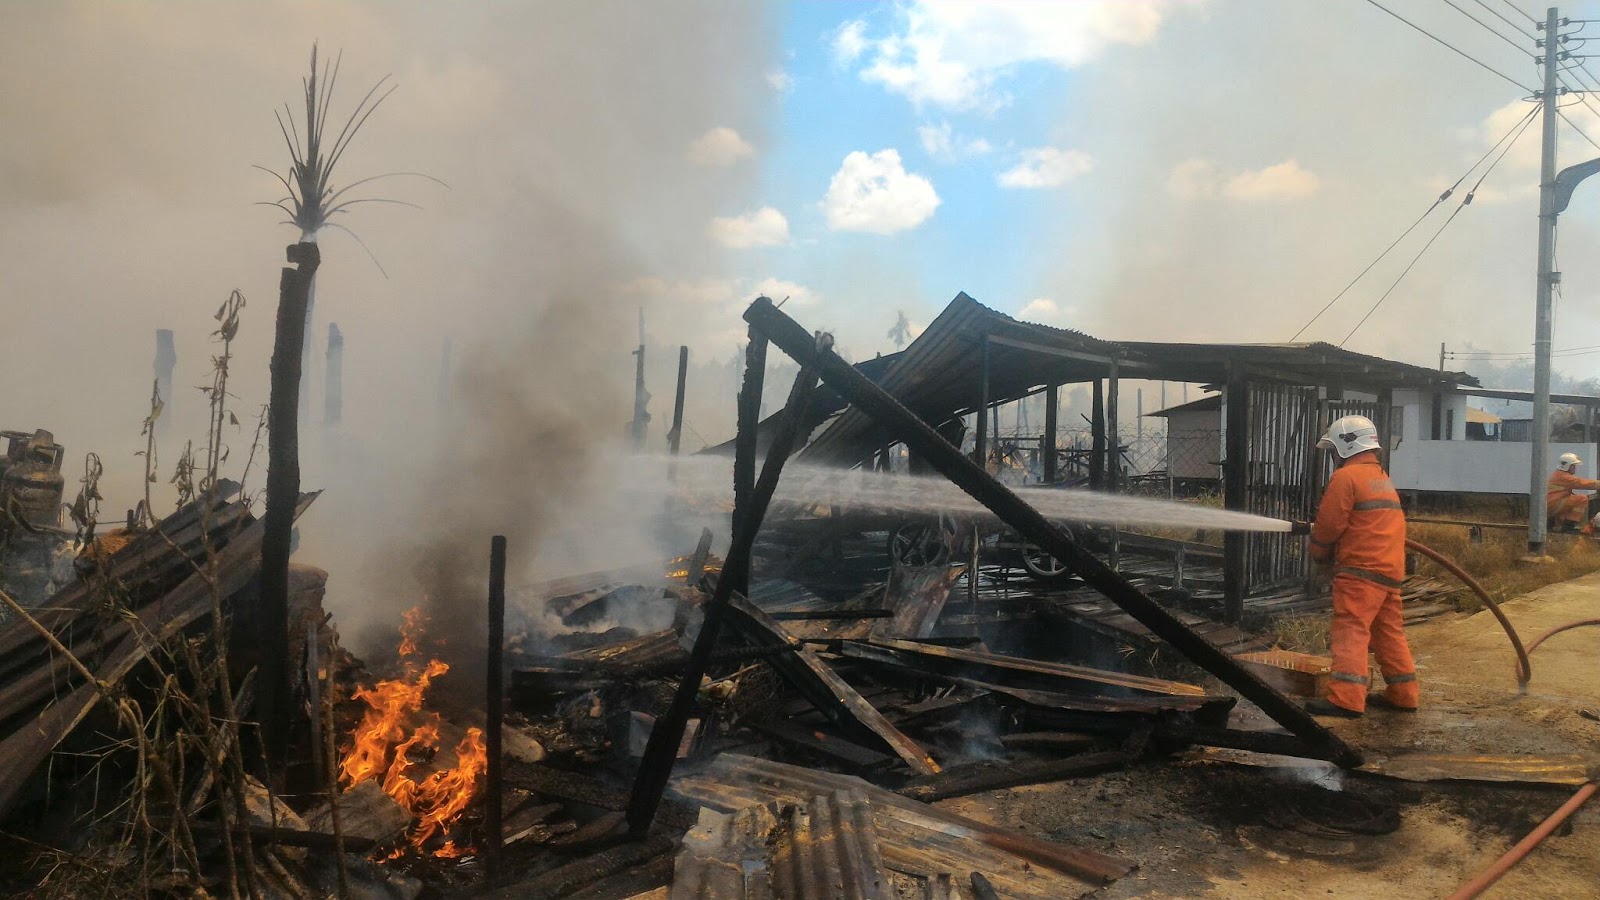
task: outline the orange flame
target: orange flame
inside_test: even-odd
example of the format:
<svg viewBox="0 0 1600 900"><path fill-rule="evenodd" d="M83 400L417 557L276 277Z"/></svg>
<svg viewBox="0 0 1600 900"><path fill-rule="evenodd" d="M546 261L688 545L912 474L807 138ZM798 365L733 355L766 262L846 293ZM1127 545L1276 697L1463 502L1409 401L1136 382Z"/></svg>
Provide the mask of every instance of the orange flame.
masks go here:
<svg viewBox="0 0 1600 900"><path fill-rule="evenodd" d="M430 839L442 832L463 813L475 795L478 779L487 768L487 755L480 728L470 728L455 748L456 763L452 768L434 771L416 781L408 772L413 766L412 752L436 749L439 742L439 715L432 713L420 725L414 721L422 710L425 694L434 679L450 670L448 664L434 658L419 668L413 659L405 659L406 675L397 679L378 682L373 688L356 691L354 695L368 706L341 763L341 777L349 788L368 780L381 779L382 790L417 819L407 839L411 847L421 853ZM423 623L420 610L414 609L405 614L400 651L402 657L415 657ZM468 850L448 841L432 855L451 858L462 855Z"/></svg>

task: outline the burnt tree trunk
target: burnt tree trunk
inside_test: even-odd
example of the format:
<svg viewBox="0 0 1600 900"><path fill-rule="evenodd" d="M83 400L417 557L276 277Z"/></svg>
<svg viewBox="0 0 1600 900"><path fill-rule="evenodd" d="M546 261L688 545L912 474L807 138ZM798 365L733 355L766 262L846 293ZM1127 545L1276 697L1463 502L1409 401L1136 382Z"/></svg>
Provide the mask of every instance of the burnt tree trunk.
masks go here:
<svg viewBox="0 0 1600 900"><path fill-rule="evenodd" d="M269 763L276 769L284 765L289 741L291 701L288 630L288 575L294 517L300 489L298 449L298 405L310 286L321 259L317 244L303 242L287 247L288 266L282 268L271 371L268 423L269 433L265 520L261 554L260 591L262 664L258 680L258 704L263 742Z"/></svg>

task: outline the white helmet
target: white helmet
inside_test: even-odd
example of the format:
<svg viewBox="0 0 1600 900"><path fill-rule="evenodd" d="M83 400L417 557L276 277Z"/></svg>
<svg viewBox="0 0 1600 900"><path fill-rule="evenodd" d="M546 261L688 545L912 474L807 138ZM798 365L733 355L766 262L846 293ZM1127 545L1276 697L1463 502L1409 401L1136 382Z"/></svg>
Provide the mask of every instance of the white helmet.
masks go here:
<svg viewBox="0 0 1600 900"><path fill-rule="evenodd" d="M1316 445L1318 449L1333 450L1342 459L1347 459L1359 453L1380 448L1376 426L1367 417L1356 415L1342 417L1334 422Z"/></svg>
<svg viewBox="0 0 1600 900"><path fill-rule="evenodd" d="M1559 458L1559 462L1562 467L1568 467L1575 468L1582 464L1582 460L1574 453L1569 452L1564 454Z"/></svg>

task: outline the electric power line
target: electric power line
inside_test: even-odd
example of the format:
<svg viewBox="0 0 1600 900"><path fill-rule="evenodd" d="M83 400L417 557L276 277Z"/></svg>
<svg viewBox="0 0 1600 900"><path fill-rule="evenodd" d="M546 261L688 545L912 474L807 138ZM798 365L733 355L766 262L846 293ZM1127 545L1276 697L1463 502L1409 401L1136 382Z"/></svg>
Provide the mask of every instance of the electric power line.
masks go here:
<svg viewBox="0 0 1600 900"><path fill-rule="evenodd" d="M1526 53L1526 49L1514 39L1508 37L1472 14L1451 0L1443 0L1444 3L1503 41L1509 44L1520 53Z"/></svg>
<svg viewBox="0 0 1600 900"><path fill-rule="evenodd" d="M1558 114L1568 125L1591 145L1600 151L1600 143L1598 143L1580 128L1568 117L1558 109Z"/></svg>
<svg viewBox="0 0 1600 900"><path fill-rule="evenodd" d="M1396 13L1374 0L1365 0L1370 4L1447 48L1478 66L1529 93L1535 93L1532 89L1477 59L1469 54Z"/></svg>
<svg viewBox="0 0 1600 900"><path fill-rule="evenodd" d="M1522 16L1529 21L1529 23L1537 25L1541 21L1523 10L1511 0L1501 0L1505 5L1518 14Z"/></svg>
<svg viewBox="0 0 1600 900"><path fill-rule="evenodd" d="M1291 342L1296 340L1381 261L1437 208L1451 196L1458 187L1514 133L1520 134L1520 130L1537 114L1538 108L1533 106L1524 117L1515 124L1447 189L1436 198L1426 211L1376 257L1291 337Z"/></svg>
<svg viewBox="0 0 1600 900"><path fill-rule="evenodd" d="M1519 124L1515 135L1485 171L1457 207L1384 293L1341 341L1339 345L1342 348L1387 299L1459 214L1463 210L1471 203L1478 189L1520 138L1534 118L1531 112Z"/></svg>
<svg viewBox="0 0 1600 900"><path fill-rule="evenodd" d="M1534 35L1524 30L1520 27L1512 20L1507 18L1496 10L1483 0L1474 0L1477 4L1524 36L1531 41L1536 39Z"/></svg>

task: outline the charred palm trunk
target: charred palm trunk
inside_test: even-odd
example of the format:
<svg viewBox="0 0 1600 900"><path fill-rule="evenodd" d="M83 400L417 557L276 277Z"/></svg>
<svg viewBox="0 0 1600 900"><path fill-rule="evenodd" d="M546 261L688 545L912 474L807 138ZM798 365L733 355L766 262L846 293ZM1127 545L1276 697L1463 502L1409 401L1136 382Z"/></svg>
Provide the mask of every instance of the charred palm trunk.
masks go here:
<svg viewBox="0 0 1600 900"><path fill-rule="evenodd" d="M291 698L288 657L288 572L294 514L300 490L298 447L298 404L310 287L321 258L316 243L302 242L286 248L290 265L282 268L270 384L268 464L260 582L262 664L258 680L258 699L263 741L269 762L277 770L285 761L289 741Z"/></svg>

